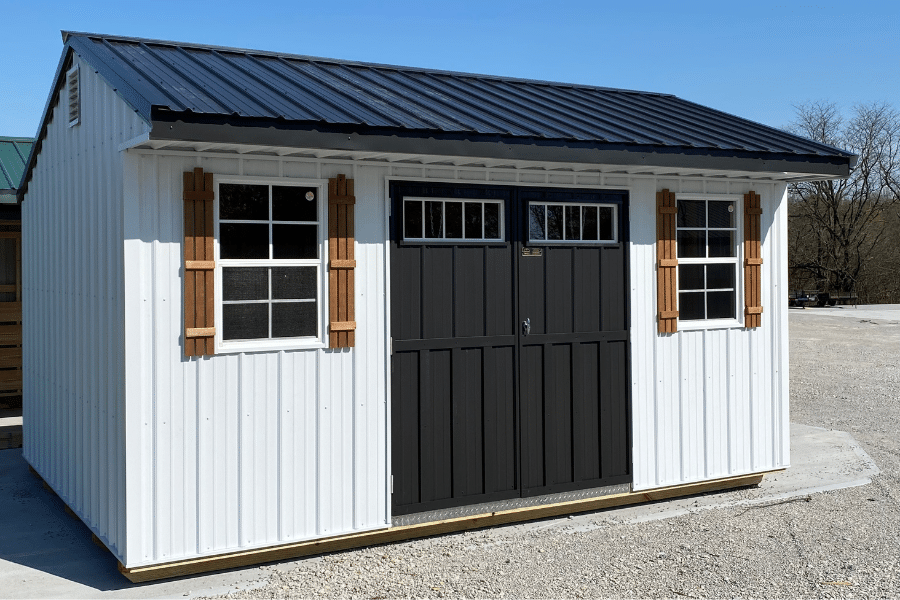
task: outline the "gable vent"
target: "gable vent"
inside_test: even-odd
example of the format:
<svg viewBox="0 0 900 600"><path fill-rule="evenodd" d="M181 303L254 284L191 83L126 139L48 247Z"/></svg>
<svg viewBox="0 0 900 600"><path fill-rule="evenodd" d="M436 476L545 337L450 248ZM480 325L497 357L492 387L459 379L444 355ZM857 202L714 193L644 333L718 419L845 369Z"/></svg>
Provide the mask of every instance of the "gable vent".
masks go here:
<svg viewBox="0 0 900 600"><path fill-rule="evenodd" d="M68 123L70 127L77 125L80 121L80 89L79 70L77 65L67 72L68 119Z"/></svg>

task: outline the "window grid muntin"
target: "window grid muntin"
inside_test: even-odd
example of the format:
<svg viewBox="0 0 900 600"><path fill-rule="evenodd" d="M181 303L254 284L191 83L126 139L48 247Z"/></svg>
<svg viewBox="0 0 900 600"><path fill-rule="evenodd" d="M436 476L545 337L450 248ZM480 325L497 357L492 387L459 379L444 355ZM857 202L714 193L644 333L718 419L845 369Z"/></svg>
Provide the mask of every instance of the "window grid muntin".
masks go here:
<svg viewBox="0 0 900 600"><path fill-rule="evenodd" d="M680 261L691 259L701 260L729 258L735 258L738 252L739 241L738 236L738 204L737 199L713 199L691 198L684 198L677 201L688 200L693 202L704 201L706 227L683 227L676 224L676 239L677 241L679 231L701 231L708 234L704 236L705 242L705 257L683 257L678 254L678 248L676 248L676 255ZM724 231L734 232L732 249L733 248L734 256L730 257L711 257L709 253L710 249L709 238L708 232ZM732 227L709 227L709 204L718 202L725 203L729 203L735 208L731 212L735 225Z"/></svg>
<svg viewBox="0 0 900 600"><path fill-rule="evenodd" d="M506 240L505 221L505 202L501 200L470 198L416 197L405 197L402 202L403 217L401 227L403 242L414 242L443 241L450 242L498 242ZM441 202L441 229L442 237L424 237L427 226L426 219L426 202ZM446 206L448 202L461 204L462 223L461 224L463 237L446 238L447 221L446 216ZM422 237L406 237L406 214L408 201L420 203L421 229ZM466 204L477 204L481 204L481 237L467 237L466 226ZM498 216L499 238L485 238L484 234L486 229L485 218L485 204L498 205Z"/></svg>
<svg viewBox="0 0 900 600"><path fill-rule="evenodd" d="M688 325L707 323L716 323L740 321L742 317L740 306L742 298L742 271L740 267L742 247L740 231L741 227L741 197L737 195L730 195L715 197L704 197L700 195L678 195L676 199L676 204L686 200L704 202L705 208L704 214L707 227L683 227L676 225L676 254L679 266L684 265L705 265L727 264L733 266L735 281L734 288L724 288L706 289L706 272L704 268L704 289L681 290L681 275L680 268L676 268L676 287L681 305L681 294L703 293L704 297L703 307L704 311L704 319L684 319L680 314L678 320ZM679 231L733 231L733 256L725 257L709 257L709 243L707 235L705 247L705 257L680 257L677 242ZM707 292L734 292L734 300L732 308L734 317L707 318L709 311ZM733 207L733 227L709 227L709 204L713 202L731 203Z"/></svg>
<svg viewBox="0 0 900 600"><path fill-rule="evenodd" d="M537 201L528 202L527 214L528 218L528 243L547 244L570 244L574 243L589 244L609 244L618 242L618 208L617 204L595 203L560 202L549 201L545 202ZM548 206L558 206L562 208L562 221L561 225L562 239L549 239L548 212ZM569 239L565 236L567 232L566 221L566 207L579 207L579 213L581 235L580 239ZM584 239L584 208L592 208L597 207L597 225L596 234L598 239ZM543 226L544 239L536 239L532 237L531 216L531 210L532 206L543 206ZM611 208L611 215L612 237L605 239L600 238L600 223L599 208Z"/></svg>
<svg viewBox="0 0 900 600"><path fill-rule="evenodd" d="M215 246L217 291L216 295L217 337L222 348L237 348L255 346L262 344L276 344L280 346L293 342L320 341L322 336L322 315L325 308L322 303L322 265L326 248L323 242L325 199L322 185L318 183L285 181L233 180L229 178L216 182L215 223ZM222 224L268 224L268 258L234 259L220 259L220 226ZM227 184L267 186L269 220L239 219L219 219L220 187ZM267 303L267 338L224 339L224 316L220 307L229 304L256 304ZM268 300L222 300L222 269L231 267L267 267ZM275 186L315 188L316 196L318 221L273 221L273 190ZM317 227L316 238L317 257L300 259L274 259L273 226L282 224L293 225L313 225ZM316 303L315 334L311 336L273 337L272 332L273 321L272 304L290 302ZM272 269L277 267L315 267L316 298L308 299L272 299Z"/></svg>
<svg viewBox="0 0 900 600"><path fill-rule="evenodd" d="M273 279L272 272L278 265L268 264L257 266L241 264L241 267L252 268L262 268L266 269L267 285L267 292L268 298L264 299L246 300L221 300L221 305L241 304L239 305L254 304L266 304L268 317L268 338L238 338L225 340L224 336L222 341L231 342L235 342L266 339L270 340L275 339L294 339L290 338L273 337L272 332L273 321L272 314L272 305L280 303L318 303L319 287L318 283L319 271L317 268L315 276L317 284L316 298L311 298L279 299L273 298ZM280 265L289 267L302 268L311 268L313 265ZM226 264L221 268L238 268L236 265ZM310 336L298 336L298 338L304 338ZM318 335L318 325L317 327L317 337Z"/></svg>
<svg viewBox="0 0 900 600"><path fill-rule="evenodd" d="M702 293L704 297L703 308L704 315L702 319L682 319L686 321L693 322L711 320L715 321L729 319L736 319L738 311L739 271L737 270L738 264L737 259L730 259L726 261L699 259L679 259L678 267L676 270L677 286L680 304L682 294L689 294ZM703 271L703 276L704 284L702 288L681 289L681 266L697 265L705 267L715 265L728 265L732 266L735 283L734 287L728 288L707 288L708 274L706 268ZM709 312L708 295L709 292L732 292L736 295L733 308L735 314L730 317L717 317L711 319L707 316Z"/></svg>

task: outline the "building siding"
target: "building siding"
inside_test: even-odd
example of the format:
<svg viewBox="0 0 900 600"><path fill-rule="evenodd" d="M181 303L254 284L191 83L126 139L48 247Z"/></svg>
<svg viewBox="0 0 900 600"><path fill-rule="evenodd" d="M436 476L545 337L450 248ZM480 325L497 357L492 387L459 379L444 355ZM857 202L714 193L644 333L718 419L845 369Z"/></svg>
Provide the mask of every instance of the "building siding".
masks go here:
<svg viewBox="0 0 900 600"><path fill-rule="evenodd" d="M774 211L785 188L768 182L551 174L530 171L386 166L373 167L350 161L335 163L310 159L244 158L163 151L130 152L135 191L139 190L135 228L126 238L128 264L138 264L140 295L129 296L127 311L134 311L128 358L129 404L142 413L139 427L140 449L128 462L141 477L130 514L139 526L129 566L290 542L386 526L389 521L389 455L386 314L387 293L385 177L629 189L631 206L631 320L634 489L639 490L772 469L787 466L786 387L778 361L785 359L784 310L775 301L783 287L783 227ZM357 181L357 348L343 351L311 350L223 355L204 359L184 360L181 345L181 172L196 166L220 175L277 176L324 178L343 172ZM664 187L677 191L741 194L752 188L763 196L764 256L769 275L763 287L766 310L763 328L683 331L669 337L656 334L655 284L655 191Z"/></svg>
<svg viewBox="0 0 900 600"><path fill-rule="evenodd" d="M787 366L786 251L786 185L766 182L707 180L668 180L652 178L634 182L632 189L631 309L632 385L635 491L782 468L789 465ZM655 289L656 236L655 191L666 188L677 192L742 194L752 190L762 195L763 267L763 327L751 330L734 328L680 331L674 334L659 335L656 330L656 294L646 292Z"/></svg>
<svg viewBox="0 0 900 600"><path fill-rule="evenodd" d="M125 340L121 328L123 318L122 177L120 144L147 131L149 127L76 55L80 70L81 120L77 126L69 128L65 96L52 110L45 137L23 207L23 402L24 457L58 495L117 556L122 556L125 534L125 465L123 415L124 385L122 359Z"/></svg>
<svg viewBox="0 0 900 600"><path fill-rule="evenodd" d="M126 364L130 431L137 439L127 465L137 474L129 491L130 538L127 567L316 538L387 526L388 512L386 365L384 168L262 159L204 158L179 154L129 153L125 168L128 188L136 191L125 242L127 263L137 265L126 293L126 320L130 328ZM182 222L181 173L198 166L217 175L326 178L342 173L356 180L356 347L342 350L317 349L226 354L194 359L183 357Z"/></svg>
<svg viewBox="0 0 900 600"><path fill-rule="evenodd" d="M616 174L548 172L532 168L462 168L287 157L158 150L119 151L119 144L147 132L147 126L88 68L82 66L82 124L70 130L61 115L51 121L23 209L25 327L26 458L127 567L280 544L389 526L390 520L390 433L387 222L386 177L529 185L624 189L630 191L630 357L634 490L642 490L788 466L787 313L781 301L786 290L786 208L784 184L740 179L687 177L676 179ZM357 345L354 349L258 352L189 359L183 356L182 226L181 173L197 166L215 174L323 179L343 173L357 181L356 275ZM655 286L655 192L661 188L693 193L761 193L763 205L763 327L751 331L737 328L656 334Z"/></svg>

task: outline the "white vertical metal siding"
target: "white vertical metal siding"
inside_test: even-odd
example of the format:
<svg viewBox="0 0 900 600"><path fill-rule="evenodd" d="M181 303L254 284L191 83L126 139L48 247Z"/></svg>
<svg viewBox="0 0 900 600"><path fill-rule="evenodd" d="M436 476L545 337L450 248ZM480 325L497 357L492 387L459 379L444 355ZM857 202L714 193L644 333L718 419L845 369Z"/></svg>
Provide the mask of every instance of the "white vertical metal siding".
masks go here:
<svg viewBox="0 0 900 600"><path fill-rule="evenodd" d="M54 108L23 205L23 315L24 457L62 499L118 557L122 558L125 533L125 461L123 419L124 381L123 356L122 167L120 144L148 131L147 125L76 55L80 68L81 119L76 127L68 127L66 92Z"/></svg>
<svg viewBox="0 0 900 600"><path fill-rule="evenodd" d="M630 295L634 488L643 489L765 470L788 465L787 326L783 297L786 290L785 185L722 179L675 179L501 168L495 169L374 165L360 162L158 151L118 152L118 145L148 130L89 68L82 68L82 124L70 130L62 117L52 120L23 210L25 321L26 458L129 567L279 544L386 526L389 522L389 410L385 177L629 189L631 222ZM190 359L183 357L182 224L182 172L198 166L215 174L324 178L343 173L356 180L356 275L357 345L354 349L259 352ZM667 337L655 333L655 192L661 188L702 193L760 193L763 201L764 312L762 328L685 331Z"/></svg>
<svg viewBox="0 0 900 600"><path fill-rule="evenodd" d="M784 184L737 181L649 179L633 179L631 186L631 322L634 490L640 490L776 469L789 466L789 439L787 375L786 242L786 188ZM762 195L763 306L765 310L760 328L752 330L734 328L687 331L663 335L656 332L656 207L655 192L664 187L676 192L742 194L752 190Z"/></svg>
<svg viewBox="0 0 900 600"><path fill-rule="evenodd" d="M385 168L280 159L203 158L187 153L129 153L125 161L126 187L134 191L134 201L127 204L126 264L137 266L126 274L126 363L129 445L128 538L127 567L279 544L387 526L387 447L384 186ZM197 166L216 174L329 178L342 172L356 181L356 347L342 350L317 349L231 354L195 359L184 358L181 340L183 325L182 256L183 226L182 173Z"/></svg>

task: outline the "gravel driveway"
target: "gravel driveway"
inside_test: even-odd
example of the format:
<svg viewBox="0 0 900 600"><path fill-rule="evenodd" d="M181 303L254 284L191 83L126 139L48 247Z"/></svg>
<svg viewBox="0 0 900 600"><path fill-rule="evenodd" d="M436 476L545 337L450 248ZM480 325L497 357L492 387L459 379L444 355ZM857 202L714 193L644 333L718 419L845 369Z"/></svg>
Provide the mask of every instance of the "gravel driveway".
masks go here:
<svg viewBox="0 0 900 600"><path fill-rule="evenodd" d="M609 512L542 524L520 525L363 549L261 568L269 578L267 585L227 597L356 597L361 598L434 597L900 597L900 321L830 316L825 312L791 311L791 416L793 422L850 432L882 470L871 484L771 504L698 511L668 519L638 523L622 523Z"/></svg>

